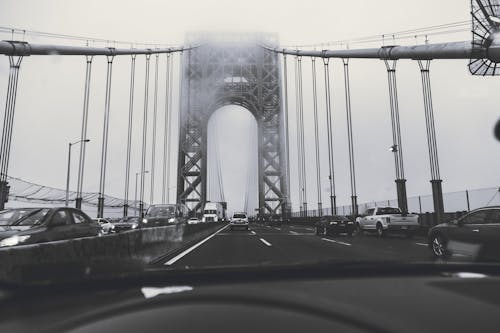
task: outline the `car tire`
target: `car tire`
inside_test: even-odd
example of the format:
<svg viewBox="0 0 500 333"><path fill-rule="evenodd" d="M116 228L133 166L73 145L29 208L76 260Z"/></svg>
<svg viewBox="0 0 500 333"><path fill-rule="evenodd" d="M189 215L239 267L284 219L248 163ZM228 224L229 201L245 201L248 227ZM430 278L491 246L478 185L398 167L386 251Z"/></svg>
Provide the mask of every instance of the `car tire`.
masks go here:
<svg viewBox="0 0 500 333"><path fill-rule="evenodd" d="M385 232L383 228L381 223L377 223L376 228L376 233L377 237L381 238L385 236Z"/></svg>
<svg viewBox="0 0 500 333"><path fill-rule="evenodd" d="M432 253L435 258L442 259L448 258L451 254L449 250L446 248L447 243L448 243L447 239L443 236L439 233L432 235L430 238L430 245Z"/></svg>
<svg viewBox="0 0 500 333"><path fill-rule="evenodd" d="M318 236L322 234L320 229L321 228L316 226L316 235L318 235Z"/></svg>

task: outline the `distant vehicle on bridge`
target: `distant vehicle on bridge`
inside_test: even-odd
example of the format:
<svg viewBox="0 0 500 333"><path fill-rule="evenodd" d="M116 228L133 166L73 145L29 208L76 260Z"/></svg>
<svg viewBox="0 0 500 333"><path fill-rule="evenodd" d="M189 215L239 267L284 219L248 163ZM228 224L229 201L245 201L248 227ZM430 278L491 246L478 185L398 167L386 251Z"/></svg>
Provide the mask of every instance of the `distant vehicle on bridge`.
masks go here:
<svg viewBox="0 0 500 333"><path fill-rule="evenodd" d="M103 234L107 234L114 233L115 231L115 226L110 220L103 218L95 218L97 219L93 219L93 221L98 223L101 227L103 232Z"/></svg>
<svg viewBox="0 0 500 333"><path fill-rule="evenodd" d="M102 227L79 209L65 207L63 208L44 208L30 209L29 213L20 213L20 209L11 209L0 212L0 221L9 219L9 216L22 215L21 217L0 232L0 247L6 247L18 245L31 244L87 237L97 236L102 234Z"/></svg>
<svg viewBox="0 0 500 333"><path fill-rule="evenodd" d="M172 225L172 224L187 223L188 215L188 210L186 206L182 204L159 204L157 205L151 205L148 209L142 221L142 227L152 227Z"/></svg>
<svg viewBox="0 0 500 333"><path fill-rule="evenodd" d="M132 216L130 217L126 217L122 218L117 222L113 223L115 232L121 232L129 230L134 230L140 228L141 228L140 218L138 217Z"/></svg>
<svg viewBox="0 0 500 333"><path fill-rule="evenodd" d="M219 202L206 202L205 205L202 220L202 222L221 222L226 220L226 211L224 206L223 203Z"/></svg>
<svg viewBox="0 0 500 333"><path fill-rule="evenodd" d="M455 254L464 256L472 257L473 259L498 261L500 250L500 206L495 206L476 209L458 219L447 223L443 223L435 226L429 230L428 239L428 245L430 249L435 257L445 259Z"/></svg>
<svg viewBox="0 0 500 333"><path fill-rule="evenodd" d="M387 233L404 233L407 237L411 237L419 228L418 215L412 214L403 214L399 208L395 207L374 207L366 210L366 213L356 219L356 227L361 231L376 232L377 236L382 237Z"/></svg>
<svg viewBox="0 0 500 333"><path fill-rule="evenodd" d="M247 215L245 212L235 212L232 217L230 221L230 229L233 230L237 228L242 228L248 230L249 230L249 223Z"/></svg>
<svg viewBox="0 0 500 333"><path fill-rule="evenodd" d="M315 227L316 235L323 235L330 236L328 235L336 236L341 233L345 233L349 236L352 236L356 228L353 221L349 220L346 216L335 215L333 216L323 216L316 222Z"/></svg>

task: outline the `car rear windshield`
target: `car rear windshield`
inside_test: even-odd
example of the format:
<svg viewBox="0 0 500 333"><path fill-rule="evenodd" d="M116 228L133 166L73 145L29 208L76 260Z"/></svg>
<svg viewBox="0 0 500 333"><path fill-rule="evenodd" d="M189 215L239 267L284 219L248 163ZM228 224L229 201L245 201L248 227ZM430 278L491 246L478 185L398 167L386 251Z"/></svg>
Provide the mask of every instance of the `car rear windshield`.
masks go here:
<svg viewBox="0 0 500 333"><path fill-rule="evenodd" d="M246 218L246 215L244 214L237 214L233 215L233 218Z"/></svg>
<svg viewBox="0 0 500 333"><path fill-rule="evenodd" d="M377 215L395 214L400 214L401 212L398 208L386 207L384 208L379 208L377 211Z"/></svg>

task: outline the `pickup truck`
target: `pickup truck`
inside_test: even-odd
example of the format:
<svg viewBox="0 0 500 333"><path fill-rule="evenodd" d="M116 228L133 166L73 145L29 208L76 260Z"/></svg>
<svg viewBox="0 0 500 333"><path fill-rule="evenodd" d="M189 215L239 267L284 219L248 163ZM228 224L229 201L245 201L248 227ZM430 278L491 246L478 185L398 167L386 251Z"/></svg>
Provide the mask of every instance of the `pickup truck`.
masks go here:
<svg viewBox="0 0 500 333"><path fill-rule="evenodd" d="M412 237L415 232L419 227L418 220L418 216L414 214L403 214L399 208L393 207L376 207L367 209L364 215L356 219L356 227L361 231L376 232L377 236L381 237L390 232L403 233L408 237Z"/></svg>

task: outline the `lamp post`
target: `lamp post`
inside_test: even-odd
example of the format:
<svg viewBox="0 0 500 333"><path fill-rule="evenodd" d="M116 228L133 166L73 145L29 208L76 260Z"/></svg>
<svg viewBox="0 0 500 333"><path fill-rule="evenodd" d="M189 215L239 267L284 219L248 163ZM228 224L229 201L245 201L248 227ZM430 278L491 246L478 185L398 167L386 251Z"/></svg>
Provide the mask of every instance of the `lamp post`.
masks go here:
<svg viewBox="0 0 500 333"><path fill-rule="evenodd" d="M137 214L137 191L138 177L141 173L142 172L136 172L135 175L135 193L134 206L136 214ZM147 170L143 172L145 174L149 173L149 171Z"/></svg>
<svg viewBox="0 0 500 333"><path fill-rule="evenodd" d="M81 140L74 142L70 142L68 146L68 161L67 172L66 187L66 191L65 204L66 208L68 206L69 198L69 191L70 177L71 157L71 149L73 145L78 144L82 142L90 142L90 140L88 139L83 139L85 140Z"/></svg>

